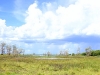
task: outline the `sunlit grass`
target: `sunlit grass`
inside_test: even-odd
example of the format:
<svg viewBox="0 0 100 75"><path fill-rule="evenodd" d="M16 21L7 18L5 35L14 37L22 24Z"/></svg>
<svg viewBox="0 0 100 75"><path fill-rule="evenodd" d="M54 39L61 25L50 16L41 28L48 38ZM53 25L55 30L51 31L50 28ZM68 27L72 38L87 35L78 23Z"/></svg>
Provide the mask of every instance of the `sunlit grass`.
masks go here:
<svg viewBox="0 0 100 75"><path fill-rule="evenodd" d="M0 75L100 75L100 58L98 57L84 57L80 58L66 59L55 59L51 60L43 59L39 60L41 59L36 59L33 57L21 57L5 56L0 56Z"/></svg>

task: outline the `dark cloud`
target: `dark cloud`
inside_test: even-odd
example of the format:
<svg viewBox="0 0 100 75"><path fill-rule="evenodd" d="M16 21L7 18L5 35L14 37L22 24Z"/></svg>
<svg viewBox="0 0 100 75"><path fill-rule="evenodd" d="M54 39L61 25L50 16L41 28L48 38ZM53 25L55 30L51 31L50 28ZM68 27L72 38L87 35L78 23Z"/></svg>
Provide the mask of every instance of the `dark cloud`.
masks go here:
<svg viewBox="0 0 100 75"><path fill-rule="evenodd" d="M81 35L71 35L71 36L61 39L56 39L45 41L49 43L61 44L70 42L75 43L83 43L81 42L86 43L100 43L100 36L90 35L83 35L85 36Z"/></svg>
<svg viewBox="0 0 100 75"><path fill-rule="evenodd" d="M87 43L100 43L100 36L94 35L74 35L70 36L66 38L62 39L62 41L64 41L76 43L84 42Z"/></svg>
<svg viewBox="0 0 100 75"><path fill-rule="evenodd" d="M42 41L44 40L40 41L35 39L24 39L26 38L18 40L20 42L29 43L27 44L38 43L44 43L51 44L52 43L57 45L61 45L62 44L71 42L72 43L87 43L91 44L89 43L93 44L100 43L100 36L92 35L83 35L85 36L81 35L71 35L71 36L61 39L56 39L48 40Z"/></svg>

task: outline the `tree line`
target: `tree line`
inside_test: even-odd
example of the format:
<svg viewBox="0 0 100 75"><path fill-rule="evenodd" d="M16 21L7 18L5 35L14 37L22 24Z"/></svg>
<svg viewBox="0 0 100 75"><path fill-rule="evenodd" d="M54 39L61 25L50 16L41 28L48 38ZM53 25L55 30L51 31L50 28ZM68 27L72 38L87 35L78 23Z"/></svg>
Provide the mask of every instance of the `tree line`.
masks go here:
<svg viewBox="0 0 100 75"><path fill-rule="evenodd" d="M100 50L94 50L90 51L87 55L87 52L82 53L83 56L100 56Z"/></svg>
<svg viewBox="0 0 100 75"><path fill-rule="evenodd" d="M4 54L17 56L23 54L24 56L25 50L20 48L19 48L15 45L11 45L4 42L1 42L0 45L0 54L3 55L4 55ZM68 50L60 51L59 55L63 56L67 56L72 55L73 56L77 55L90 56L100 56L100 50L92 50L91 47L87 47L85 50L85 52L81 53L80 54L80 49L78 46L77 53L77 54L74 53L70 54L69 55ZM48 51L47 53L43 54L44 55L50 56L52 54Z"/></svg>
<svg viewBox="0 0 100 75"><path fill-rule="evenodd" d="M92 50L91 47L87 47L85 50L85 52L81 53L81 55L86 56L100 56L100 50Z"/></svg>
<svg viewBox="0 0 100 75"><path fill-rule="evenodd" d="M0 51L1 55L5 55L4 54L17 56L21 54L24 54L25 50L17 47L16 45L11 45L4 43L6 42L1 42L3 43L0 43Z"/></svg>
<svg viewBox="0 0 100 75"><path fill-rule="evenodd" d="M63 51L62 52L61 50L59 55L70 56L68 55L75 56L81 56L79 55L88 56L100 56L100 50L92 50L91 47L89 47L85 48L85 52L81 53L80 52L80 47L78 47L76 55L75 53L69 54L67 50Z"/></svg>

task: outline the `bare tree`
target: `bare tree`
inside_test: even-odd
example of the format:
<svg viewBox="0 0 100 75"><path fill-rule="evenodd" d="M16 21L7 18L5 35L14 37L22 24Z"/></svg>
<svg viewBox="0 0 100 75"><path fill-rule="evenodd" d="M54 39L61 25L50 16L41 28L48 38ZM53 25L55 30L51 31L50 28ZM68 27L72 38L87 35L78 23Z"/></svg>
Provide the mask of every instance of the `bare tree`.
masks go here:
<svg viewBox="0 0 100 75"><path fill-rule="evenodd" d="M68 50L65 50L64 53L65 56L68 56L69 55Z"/></svg>
<svg viewBox="0 0 100 75"><path fill-rule="evenodd" d="M24 56L25 51L26 50L22 49L22 53Z"/></svg>
<svg viewBox="0 0 100 75"><path fill-rule="evenodd" d="M47 55L46 51L45 53L43 53L44 56L48 56Z"/></svg>
<svg viewBox="0 0 100 75"><path fill-rule="evenodd" d="M23 54L24 55L25 50L21 49L19 49L15 46L17 45L10 46L12 45L8 45L4 42L2 42L1 44L0 42L0 47L1 55L5 54L6 53L9 55L14 54L12 55L17 56L19 54Z"/></svg>
<svg viewBox="0 0 100 75"><path fill-rule="evenodd" d="M80 47L78 47L77 51L77 55L80 55Z"/></svg>
<svg viewBox="0 0 100 75"><path fill-rule="evenodd" d="M50 52L48 50L47 54L48 58L50 56Z"/></svg>
<svg viewBox="0 0 100 75"><path fill-rule="evenodd" d="M86 51L86 55L89 56L91 55L91 47L89 47L85 49Z"/></svg>
<svg viewBox="0 0 100 75"><path fill-rule="evenodd" d="M65 51L60 51L60 52L59 56L60 55L68 56L69 54L68 55L68 50L63 50Z"/></svg>
<svg viewBox="0 0 100 75"><path fill-rule="evenodd" d="M6 43L2 42L1 45L1 50L0 48L1 52L1 56L2 55L5 53L5 49Z"/></svg>
<svg viewBox="0 0 100 75"><path fill-rule="evenodd" d="M62 52L61 50L59 55L63 55L63 50Z"/></svg>
<svg viewBox="0 0 100 75"><path fill-rule="evenodd" d="M23 54L24 55L25 50L20 48L19 50L18 48L18 54Z"/></svg>
<svg viewBox="0 0 100 75"><path fill-rule="evenodd" d="M16 46L17 45L13 45L13 49L12 54L15 56L19 55L18 54L18 50Z"/></svg>
<svg viewBox="0 0 100 75"><path fill-rule="evenodd" d="M12 49L10 45L7 45L6 48L8 56L9 55L11 54Z"/></svg>

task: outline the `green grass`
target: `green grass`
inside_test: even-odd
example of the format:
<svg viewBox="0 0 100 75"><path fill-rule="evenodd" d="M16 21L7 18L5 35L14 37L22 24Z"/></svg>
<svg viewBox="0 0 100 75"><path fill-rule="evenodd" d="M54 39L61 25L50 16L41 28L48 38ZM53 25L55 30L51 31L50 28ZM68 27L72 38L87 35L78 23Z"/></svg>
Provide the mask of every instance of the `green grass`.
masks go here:
<svg viewBox="0 0 100 75"><path fill-rule="evenodd" d="M100 75L100 57L76 57L72 58L71 56L71 59L54 59L56 60L52 59L54 60L42 59L35 59L35 58L31 56L32 57L21 57L5 56L0 56L0 75Z"/></svg>

